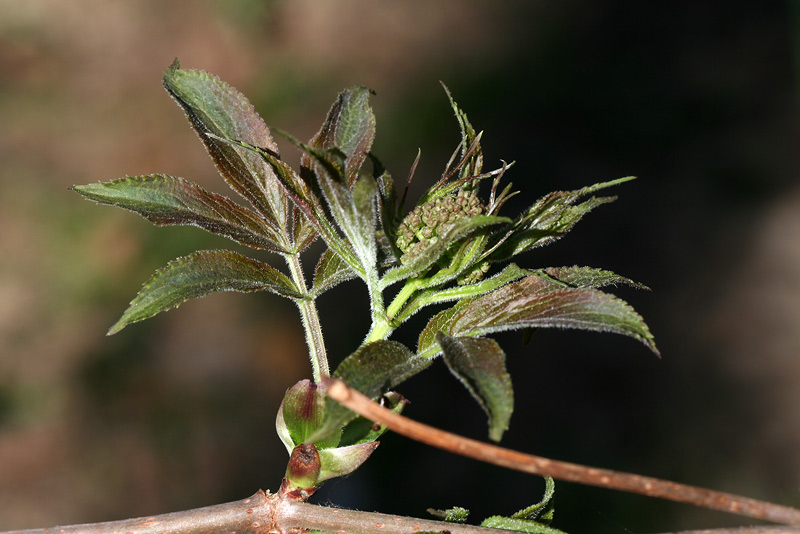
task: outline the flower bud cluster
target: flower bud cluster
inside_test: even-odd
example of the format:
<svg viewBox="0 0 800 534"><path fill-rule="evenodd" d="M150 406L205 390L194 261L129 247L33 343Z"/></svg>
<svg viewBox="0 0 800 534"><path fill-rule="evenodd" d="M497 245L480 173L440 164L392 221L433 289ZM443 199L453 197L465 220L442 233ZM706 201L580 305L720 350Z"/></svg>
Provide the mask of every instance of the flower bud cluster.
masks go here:
<svg viewBox="0 0 800 534"><path fill-rule="evenodd" d="M416 207L406 216L397 229L397 246L403 253L400 259L402 263L407 263L413 260L427 247L438 241L439 237L443 235L458 221L463 218L483 214L484 208L474 191L459 190L458 192L426 202Z"/></svg>

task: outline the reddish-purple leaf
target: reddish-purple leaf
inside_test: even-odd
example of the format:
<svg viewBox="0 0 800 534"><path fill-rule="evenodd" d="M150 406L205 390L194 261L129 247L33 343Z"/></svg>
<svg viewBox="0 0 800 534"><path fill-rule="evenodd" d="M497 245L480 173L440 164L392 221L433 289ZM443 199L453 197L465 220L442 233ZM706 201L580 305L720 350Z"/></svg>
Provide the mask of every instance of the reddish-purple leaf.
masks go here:
<svg viewBox="0 0 800 534"><path fill-rule="evenodd" d="M119 320L109 331L109 335L119 331L129 324L143 320L162 312L178 306L189 298L202 297L217 291L236 291L240 292L269 291L292 298L302 298L294 283L286 276L275 268L237 253L223 250L208 250L196 252L172 261L163 268L157 271L143 287Z"/></svg>
<svg viewBox="0 0 800 534"><path fill-rule="evenodd" d="M285 251L284 236L274 224L223 196L210 192L191 182L182 178L158 174L144 176L128 177L114 181L75 186L72 189L84 196L99 203L117 206L136 212L157 225L193 225L252 247L276 251Z"/></svg>
<svg viewBox="0 0 800 534"><path fill-rule="evenodd" d="M163 83L169 93L184 110L222 175L231 187L249 201L263 216L288 233L291 204L278 183L272 168L256 154L207 135L211 133L223 139L242 141L277 154L277 148L266 125L250 103L240 92L215 76L203 71L180 69L177 60L164 74Z"/></svg>
<svg viewBox="0 0 800 534"><path fill-rule="evenodd" d="M499 442L503 434L508 428L510 418L513 411L513 390L510 376L506 369L504 353L495 340L466 337L451 337L440 331L436 334L436 339L444 354L444 359L450 371L460 380L486 413L489 419L489 438Z"/></svg>

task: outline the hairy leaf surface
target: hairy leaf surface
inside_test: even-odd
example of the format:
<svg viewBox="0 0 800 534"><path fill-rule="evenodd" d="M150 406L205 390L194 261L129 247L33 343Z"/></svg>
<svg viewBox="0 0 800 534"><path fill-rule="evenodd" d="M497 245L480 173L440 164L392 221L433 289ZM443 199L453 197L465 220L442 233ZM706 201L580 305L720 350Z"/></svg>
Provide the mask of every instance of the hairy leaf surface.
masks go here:
<svg viewBox="0 0 800 534"><path fill-rule="evenodd" d="M531 275L478 298L462 302L436 315L420 335L418 354L428 357L433 356L438 352L433 337L439 329L452 336L480 336L494 332L516 329L543 327L573 328L617 333L633 337L648 346L654 353L659 354L649 329L640 315L622 299L593 288L573 288L548 278Z"/></svg>
<svg viewBox="0 0 800 534"><path fill-rule="evenodd" d="M121 207L137 213L157 225L193 225L222 236L228 237L240 243L257 248L276 251L285 251L279 243L283 242L283 236L274 226L248 209L242 207L225 197L206 190L194 183L179 177L157 174L142 176L128 177L114 181L75 186L71 188L85 197L100 203Z"/></svg>
<svg viewBox="0 0 800 534"><path fill-rule="evenodd" d="M202 297L217 291L236 291L240 292L269 291L292 298L302 297L292 281L282 273L273 267L231 251L215 250L207 250L197 252L174 260L161 269L146 283L116 324L111 327L108 334L114 334L129 324L143 320L162 312L178 306L190 298Z"/></svg>
<svg viewBox="0 0 800 534"><path fill-rule="evenodd" d="M511 222L509 218L493 216L478 215L471 217L466 217L458 221L443 235L434 243L422 250L418 256L408 263L388 271L381 281L383 287L387 287L395 282L422 274L460 240L481 229L489 226Z"/></svg>
<svg viewBox="0 0 800 534"><path fill-rule="evenodd" d="M269 221L284 234L288 235L291 205L280 187L276 187L277 179L272 169L257 155L207 135L211 133L223 139L238 140L264 149L276 154L278 150L263 119L258 115L248 100L237 90L215 76L203 71L180 69L177 60L163 75L163 83L169 93L184 110L225 180L234 190L245 198Z"/></svg>
<svg viewBox="0 0 800 534"><path fill-rule="evenodd" d="M316 266L313 281L312 295L317 296L343 282L354 278L357 276L347 264L336 254L327 248L321 255Z"/></svg>
<svg viewBox="0 0 800 534"><path fill-rule="evenodd" d="M542 269L540 272L570 286L580 288L598 288L607 286L626 285L634 287L638 289L648 289L646 286L607 270L588 267L570 266L572 267L550 267Z"/></svg>
<svg viewBox="0 0 800 534"><path fill-rule="evenodd" d="M452 374L458 378L487 414L489 419L489 438L498 442L508 427L513 408L513 390L510 376L506 369L504 353L495 340L464 337L452 337L440 332L435 336L443 352L445 362Z"/></svg>
<svg viewBox="0 0 800 534"><path fill-rule="evenodd" d="M376 119L369 103L370 90L360 86L355 86L341 92L332 106L322 127L309 143L312 148L321 149L339 149L345 156L345 183L351 188L359 171L365 160L374 140L376 127ZM303 159L307 166L311 167L309 159Z"/></svg>
<svg viewBox="0 0 800 534"><path fill-rule="evenodd" d="M492 255L492 259L496 260L508 258L540 246L546 245L568 233L584 216L598 206L615 200L617 197L592 197L585 201L575 204L580 199L595 192L633 179L632 176L597 184L573 191L561 191L550 193L538 201L515 220L514 224Z"/></svg>

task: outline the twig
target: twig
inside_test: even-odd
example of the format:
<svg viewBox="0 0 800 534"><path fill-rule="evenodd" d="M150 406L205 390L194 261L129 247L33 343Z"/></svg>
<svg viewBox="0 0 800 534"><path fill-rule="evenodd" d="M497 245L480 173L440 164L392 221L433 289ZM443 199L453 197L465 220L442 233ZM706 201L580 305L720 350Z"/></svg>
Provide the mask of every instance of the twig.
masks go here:
<svg viewBox="0 0 800 534"><path fill-rule="evenodd" d="M317 530L341 534L416 534L422 532L434 532L454 534L519 534L508 531L463 524L451 523L376 513L333 508L285 499L281 500L278 495L260 491L249 498L234 502L185 511L119 521L11 531L0 534L229 534L297 534L302 531ZM768 526L676 532L671 534L800 534L800 528Z"/></svg>
<svg viewBox="0 0 800 534"><path fill-rule="evenodd" d="M378 405L337 378L329 378L328 396L360 415L405 436L436 447L482 461L515 470L562 480L630 492L674 501L788 525L800 526L800 510L740 496L645 476L591 467L539 457L480 442L425 425L394 413Z"/></svg>
<svg viewBox="0 0 800 534"><path fill-rule="evenodd" d="M314 529L341 534L413 534L421 532L434 532L454 534L519 534L514 532L453 523L358 511L332 508L281 498L277 495L260 491L251 497L240 501L174 513L117 521L12 531L0 534L268 534L296 534Z"/></svg>
<svg viewBox="0 0 800 534"><path fill-rule="evenodd" d="M180 512L117 521L12 531L1 534L188 534L217 534L221 533L242 534L259 534L267 532L272 526L277 500L276 495L261 491L244 500Z"/></svg>
<svg viewBox="0 0 800 534"><path fill-rule="evenodd" d="M412 534L424 532L432 532L452 534L518 534L520 533L463 524L421 519L377 513L327 507L299 502L293 502L286 506L281 506L277 516L277 521L283 533L298 532L301 528L339 534Z"/></svg>

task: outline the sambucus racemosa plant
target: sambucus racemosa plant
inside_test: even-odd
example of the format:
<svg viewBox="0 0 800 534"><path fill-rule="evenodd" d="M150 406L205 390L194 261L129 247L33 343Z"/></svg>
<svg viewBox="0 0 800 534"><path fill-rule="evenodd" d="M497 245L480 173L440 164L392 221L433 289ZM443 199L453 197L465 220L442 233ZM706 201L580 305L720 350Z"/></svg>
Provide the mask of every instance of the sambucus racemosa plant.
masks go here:
<svg viewBox="0 0 800 534"><path fill-rule="evenodd" d="M323 292L344 281L358 278L367 286L372 323L360 348L342 361L333 375L399 414L406 401L391 389L428 366L439 355L487 413L490 439L498 442L508 426L513 407L513 391L502 348L487 335L504 330L555 327L614 332L635 338L659 354L646 323L627 303L599 288L619 284L644 287L609 271L587 267L523 268L508 260L563 237L588 211L615 198L594 194L633 178L624 178L571 191L553 191L513 218L500 213L503 206L517 192L501 181L511 164L485 172L480 136L447 92L461 131L461 141L444 172L411 209L406 210L408 185L402 193L371 150L376 122L369 104L370 90L357 86L339 94L319 132L306 144L286 135L303 153L299 173L284 163L265 123L244 96L218 78L203 71L180 69L177 60L163 76L164 86L186 114L228 185L251 205L245 207L182 178L160 174L144 175L72 188L91 200L135 211L157 225L194 225L260 251L271 252L284 259L288 271L229 250L203 250L174 260L153 275L109 333L172 308L193 297L201 297L217 291L269 291L294 301L301 315L314 376L289 388L277 415L276 428L290 455L282 493L303 500L327 479L352 472L369 457L386 428L363 418L325 396L330 371L315 301ZM388 338L403 322L427 306L449 302L453 305L433 315L420 333L416 351ZM550 485L545 501L512 517L520 524L497 522L489 526L535 531L553 514L544 513L553 491ZM300 259L317 238L327 247L317 259L313 279L307 282Z"/></svg>

